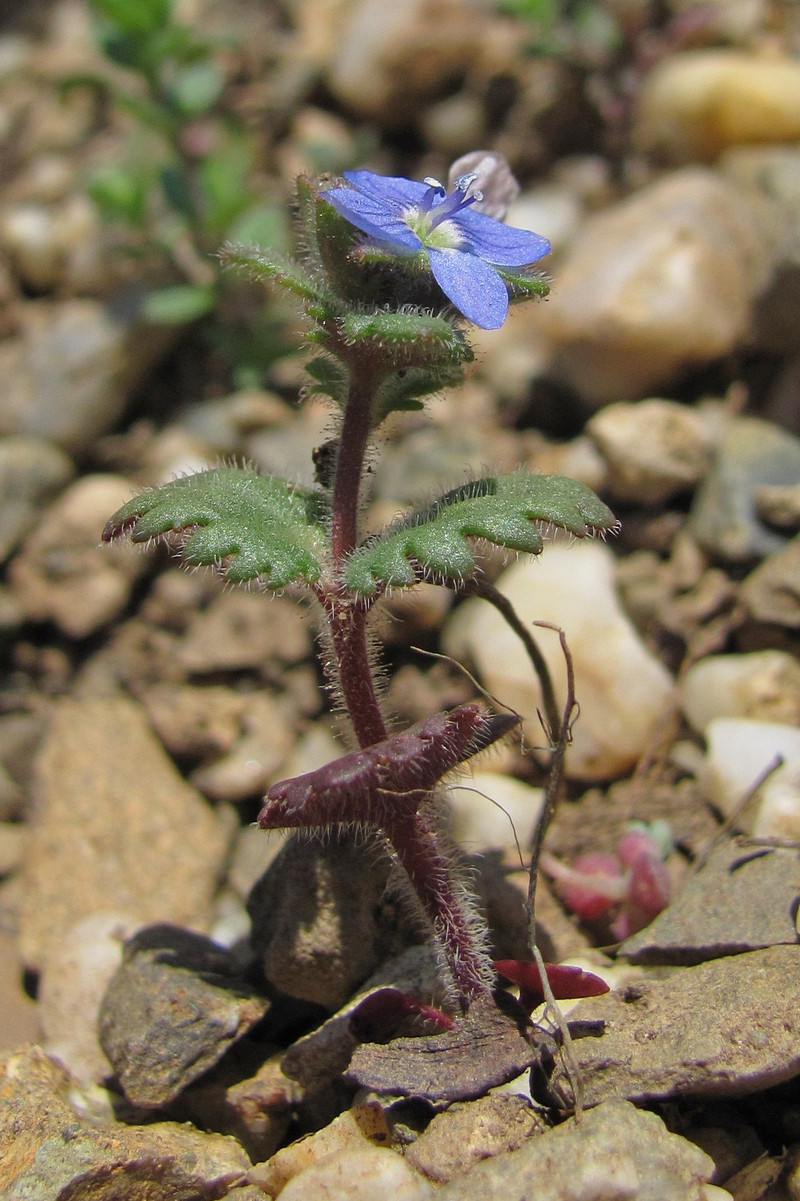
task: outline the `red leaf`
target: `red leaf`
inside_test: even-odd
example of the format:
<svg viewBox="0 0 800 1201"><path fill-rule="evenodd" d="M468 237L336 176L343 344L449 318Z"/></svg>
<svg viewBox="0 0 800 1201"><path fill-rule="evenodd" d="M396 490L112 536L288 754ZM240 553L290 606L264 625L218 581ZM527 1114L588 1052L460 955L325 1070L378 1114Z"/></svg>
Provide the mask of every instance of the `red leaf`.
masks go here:
<svg viewBox="0 0 800 1201"><path fill-rule="evenodd" d="M555 999L573 999L604 994L610 990L610 986L598 976L574 965L548 964L544 967ZM497 973L520 987L520 1004L529 1013L545 1000L537 965L534 961L511 960L497 960L493 965Z"/></svg>

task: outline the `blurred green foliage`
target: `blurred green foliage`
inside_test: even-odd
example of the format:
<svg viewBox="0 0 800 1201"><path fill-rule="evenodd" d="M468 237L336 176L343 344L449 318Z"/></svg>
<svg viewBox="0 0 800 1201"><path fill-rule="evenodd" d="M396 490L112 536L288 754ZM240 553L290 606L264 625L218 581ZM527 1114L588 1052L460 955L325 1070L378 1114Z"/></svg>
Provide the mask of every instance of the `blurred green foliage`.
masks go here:
<svg viewBox="0 0 800 1201"><path fill-rule="evenodd" d="M94 170L87 190L106 219L123 227L125 252L165 268L160 273L173 281L148 293L142 315L156 324L182 324L206 317L208 340L230 360L235 385L256 384L269 364L292 349L282 339L283 312L275 302L259 299L251 328L244 328L241 305L225 305L228 294L237 286L223 272L216 254L224 241L247 242L285 253L291 241L284 197L266 201L254 184L258 149L254 134L225 103L227 46L207 39L175 18L172 0L88 0L95 16L97 43L115 68L106 75L70 81L98 88L114 108L132 118L133 131L120 158ZM226 319L226 308L237 312L236 322Z"/></svg>

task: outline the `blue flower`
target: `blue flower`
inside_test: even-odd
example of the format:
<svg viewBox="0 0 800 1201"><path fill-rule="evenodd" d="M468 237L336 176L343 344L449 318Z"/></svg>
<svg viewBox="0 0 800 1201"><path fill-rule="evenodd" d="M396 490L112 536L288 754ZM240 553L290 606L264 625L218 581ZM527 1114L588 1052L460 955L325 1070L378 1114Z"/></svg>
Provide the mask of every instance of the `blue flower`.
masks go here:
<svg viewBox="0 0 800 1201"><path fill-rule="evenodd" d="M482 198L480 193L468 194L477 176L471 173L458 178L450 194L437 180L427 179L422 183L399 177L385 177L363 169L343 173L350 186L336 186L324 192L324 198L349 222L387 248L407 254L425 254L436 282L455 307L468 319L481 328L492 329L502 326L508 311L508 290L497 267L519 268L535 262L550 251L550 242L535 233L508 226L470 207Z"/></svg>

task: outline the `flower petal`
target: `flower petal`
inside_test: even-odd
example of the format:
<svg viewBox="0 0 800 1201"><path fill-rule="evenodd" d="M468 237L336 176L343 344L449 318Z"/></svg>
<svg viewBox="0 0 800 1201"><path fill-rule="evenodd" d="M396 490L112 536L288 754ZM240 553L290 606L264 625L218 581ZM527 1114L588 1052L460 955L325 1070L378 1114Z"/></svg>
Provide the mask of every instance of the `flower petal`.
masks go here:
<svg viewBox="0 0 800 1201"><path fill-rule="evenodd" d="M474 255L460 250L429 248L428 255L432 272L441 289L464 316L478 326L485 329L499 328L505 319L508 309L508 294L504 283L494 268Z"/></svg>
<svg viewBox="0 0 800 1201"><path fill-rule="evenodd" d="M383 176L366 170L351 170L343 173L345 179L365 195L382 204L395 204L404 209L407 205L418 204L429 190L429 185L422 182L409 180L402 177Z"/></svg>
<svg viewBox="0 0 800 1201"><path fill-rule="evenodd" d="M507 226L496 220L470 208L464 208L452 218L466 240L462 247L490 263L505 266L523 266L538 260L551 251L551 245L547 239L530 231Z"/></svg>
<svg viewBox="0 0 800 1201"><path fill-rule="evenodd" d="M422 242L398 216L394 209L368 197L352 188L342 187L335 187L324 191L323 196L343 217L363 232L373 237L411 251L419 250L422 246Z"/></svg>

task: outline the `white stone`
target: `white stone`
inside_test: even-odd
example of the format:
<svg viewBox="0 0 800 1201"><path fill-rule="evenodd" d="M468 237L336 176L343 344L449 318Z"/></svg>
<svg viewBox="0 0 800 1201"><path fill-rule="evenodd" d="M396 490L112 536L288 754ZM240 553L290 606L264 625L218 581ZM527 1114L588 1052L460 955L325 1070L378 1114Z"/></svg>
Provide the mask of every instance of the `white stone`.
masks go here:
<svg viewBox="0 0 800 1201"><path fill-rule="evenodd" d="M529 846L543 807L544 791L500 772L476 771L471 777L451 784L447 793L452 815L452 833L459 845L467 852L478 852L493 848L500 848L512 854L516 853L517 839L523 851Z"/></svg>
<svg viewBox="0 0 800 1201"><path fill-rule="evenodd" d="M749 718L789 725L800 725L800 663L791 655L775 648L746 654L715 655L700 659L689 668L680 684L681 709L694 730L703 734L713 719L722 717Z"/></svg>
<svg viewBox="0 0 800 1201"><path fill-rule="evenodd" d="M574 663L577 699L581 709L566 758L567 775L577 779L608 779L630 770L648 748L660 722L668 716L676 699L671 674L648 650L619 604L614 587L614 557L602 542L550 545L538 559L521 561L506 570L496 583L526 625L542 619L563 627ZM519 641L494 608L476 599L460 607L446 631L446 650L456 657L465 656L475 663L487 688L504 704L522 713L526 736L533 746L542 746L544 739L536 711L542 703L538 679ZM549 665L560 705L565 701L565 667L557 635L553 631L531 629Z"/></svg>
<svg viewBox="0 0 800 1201"><path fill-rule="evenodd" d="M720 717L712 720L706 729L707 753L699 778L710 799L726 817L731 815L767 769L780 758L784 761L758 790L758 797L743 815L740 826L760 836L800 837L800 729L786 725L750 719Z"/></svg>

